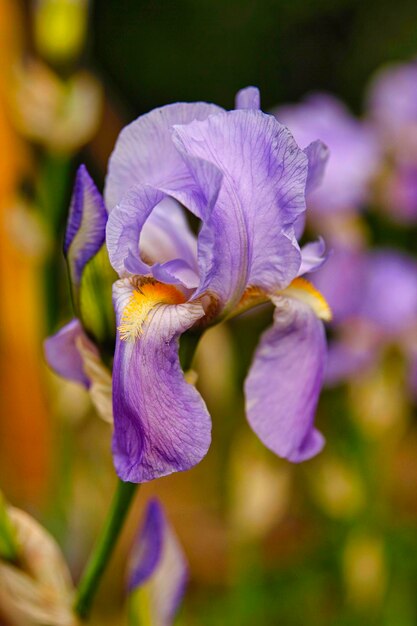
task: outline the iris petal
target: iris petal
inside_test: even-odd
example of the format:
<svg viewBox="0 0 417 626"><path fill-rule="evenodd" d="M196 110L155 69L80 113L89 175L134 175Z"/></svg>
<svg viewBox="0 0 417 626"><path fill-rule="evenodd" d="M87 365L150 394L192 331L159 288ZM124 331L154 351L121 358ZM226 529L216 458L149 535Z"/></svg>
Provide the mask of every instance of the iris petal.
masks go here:
<svg viewBox="0 0 417 626"><path fill-rule="evenodd" d="M235 108L238 109L245 109L260 110L260 93L258 88L253 86L249 86L238 91L236 95Z"/></svg>
<svg viewBox="0 0 417 626"><path fill-rule="evenodd" d="M317 241L311 242L305 245L301 249L301 255L302 259L299 271L299 277L306 273L313 272L321 268L328 258L328 254L326 254L326 246L323 238L319 237Z"/></svg>
<svg viewBox="0 0 417 626"><path fill-rule="evenodd" d="M186 165L172 142L172 128L174 124L187 124L193 120L202 120L211 115L221 112L221 108L214 104L201 103L178 103L158 108L145 115L141 116L122 130L110 159L106 181L105 192L106 205L110 211L120 202L127 191L134 185L147 184L164 190L194 211L198 213L200 199Z"/></svg>
<svg viewBox="0 0 417 626"><path fill-rule="evenodd" d="M253 363L245 384L248 421L254 431L265 445L275 453L294 462L306 460L320 451L324 443L323 436L314 428L313 421L324 374L326 346L323 324L308 305L291 298L280 296L273 299L276 307L273 326L265 332L256 351Z"/></svg>
<svg viewBox="0 0 417 626"><path fill-rule="evenodd" d="M48 363L55 372L66 379L81 383L87 388L90 386L90 381L84 371L84 365L82 357L77 346L77 342L81 336L88 344L91 350L98 354L98 352L94 345L87 337L78 319L74 319L52 336L47 338L44 343L45 356Z"/></svg>
<svg viewBox="0 0 417 626"><path fill-rule="evenodd" d="M324 143L318 140L316 140L309 144L304 150L305 153L308 159L308 173L306 185L306 193L307 195L314 191L321 184L324 177L327 163L330 155L330 151Z"/></svg>
<svg viewBox="0 0 417 626"><path fill-rule="evenodd" d="M209 218L204 224L199 241L201 285L198 293L209 290L217 294L224 305L230 307L240 299L246 287L251 284L267 289L274 287L284 288L296 275L300 265L300 253L292 228L294 221L305 209L305 188L307 173L307 157L295 142L288 130L273 118L258 111L241 110L215 115L202 122L193 122L184 126L175 126L174 140L185 154L203 162L209 162L221 172L223 177L219 195Z"/></svg>
<svg viewBox="0 0 417 626"><path fill-rule="evenodd" d="M121 277L127 274L138 275L149 275L153 273L155 277L165 282L181 282L187 287L194 287L198 284L197 243L189 228L181 207L174 199L165 196L164 192L147 185L131 188L119 205L114 208L109 217L107 228L107 246L111 263Z"/></svg>
<svg viewBox="0 0 417 626"><path fill-rule="evenodd" d="M279 107L274 112L279 121L287 125L300 145L304 147L313 142L307 149L311 149L318 137L325 142L331 152L322 185L316 189L310 184L312 194L308 199L309 208L319 211L343 212L361 207L369 197L370 183L379 165L380 153L375 131L366 123L355 119L340 101L326 93L311 94L304 102L297 105Z"/></svg>
<svg viewBox="0 0 417 626"><path fill-rule="evenodd" d="M128 280L121 280L114 285L114 299L118 325L123 327L123 333L118 332L113 372L113 408L115 428L113 451L117 473L124 481L143 482L178 471L189 469L200 461L206 453L210 444L211 420L205 405L197 390L186 382L179 362L178 351L179 336L205 314L202 306L198 302L174 304L170 292L165 300L149 308L138 332L127 333L126 309L131 301L134 289ZM170 286L162 286L165 290ZM133 308L129 313L134 314Z"/></svg>

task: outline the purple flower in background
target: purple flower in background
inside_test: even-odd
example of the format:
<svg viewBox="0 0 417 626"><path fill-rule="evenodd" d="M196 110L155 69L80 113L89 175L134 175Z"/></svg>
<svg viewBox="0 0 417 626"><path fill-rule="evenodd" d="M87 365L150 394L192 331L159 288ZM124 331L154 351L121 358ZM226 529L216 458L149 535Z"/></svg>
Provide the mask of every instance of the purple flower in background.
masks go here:
<svg viewBox="0 0 417 626"><path fill-rule="evenodd" d="M346 379L359 374L377 360L386 346L394 343L400 346L410 365L410 380L412 380L417 341L417 262L411 257L397 251L385 249L366 251L340 249L335 251L332 259L333 263L325 266L314 277L314 282L334 308L334 322L337 338L330 344L327 365L326 381L330 384L336 384Z"/></svg>
<svg viewBox="0 0 417 626"><path fill-rule="evenodd" d="M141 482L192 467L203 458L210 444L211 421L203 400L195 388L186 382L179 362L178 347L180 335L190 329L202 328L268 300L275 305L274 325L262 337L245 385L248 421L261 440L276 453L298 463L320 451L324 439L312 426L324 371L325 339L321 318L329 319L329 308L319 293L299 276L323 265L324 247L322 240L299 249L295 231L305 212L305 193L315 188L321 177L328 151L317 141L301 151L286 127L259 110L259 92L250 87L237 95L237 110L227 112L214 105L202 103L168 105L138 118L121 132L110 160L104 193L108 216L106 242L111 264L121 278L114 284L113 295L118 328L113 369L114 456L117 473L124 481ZM78 212L98 211L101 205L87 182L89 194L74 193L73 204L81 206L71 211L70 226ZM95 229L96 220L90 216L81 221L79 238L88 249L101 239ZM197 238L190 230L184 212L184 206L202 223ZM50 361L58 372L60 364ZM48 342L59 341L59 334Z"/></svg>
<svg viewBox="0 0 417 626"><path fill-rule="evenodd" d="M330 151L330 156L323 182L311 195L308 200L308 206L318 212L345 212L359 209L369 197L371 182L379 162L379 150L375 135L370 126L354 118L342 103L332 96L322 93L312 95L300 104L281 106L273 111L276 118L290 129L299 145L305 146L315 139L319 139L327 145Z"/></svg>
<svg viewBox="0 0 417 626"><path fill-rule="evenodd" d="M390 65L379 71L371 84L368 99L369 116L382 140L387 154L387 170L384 177L381 193L381 201L396 220L406 222L417 220L417 60L409 63Z"/></svg>
<svg viewBox="0 0 417 626"><path fill-rule="evenodd" d="M368 107L370 116L378 126L378 132L389 142L403 149L417 149L417 60L407 63L401 63L389 65L379 70L370 85L368 97Z"/></svg>
<svg viewBox="0 0 417 626"><path fill-rule="evenodd" d="M128 589L130 596L130 611L139 618L139 623L148 623L158 626L168 626L173 623L174 617L183 596L188 576L188 570L186 560L178 540L168 522L161 504L155 499L148 504L143 525L136 539L132 552L129 565Z"/></svg>
<svg viewBox="0 0 417 626"><path fill-rule="evenodd" d="M395 167L387 174L382 187L381 202L390 212L392 216L399 222L407 223L416 221L417 217L417 159L413 162L402 162L399 160L395 163Z"/></svg>

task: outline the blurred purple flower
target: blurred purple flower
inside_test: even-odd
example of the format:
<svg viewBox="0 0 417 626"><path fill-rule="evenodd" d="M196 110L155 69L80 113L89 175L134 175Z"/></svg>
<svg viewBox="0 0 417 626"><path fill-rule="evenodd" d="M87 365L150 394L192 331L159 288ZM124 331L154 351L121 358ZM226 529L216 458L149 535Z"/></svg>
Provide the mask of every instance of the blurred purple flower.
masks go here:
<svg viewBox="0 0 417 626"><path fill-rule="evenodd" d="M379 70L370 85L368 99L368 107L371 117L378 126L378 132L383 135L386 140L403 148L412 145L417 148L417 60L407 63L401 63L389 65Z"/></svg>
<svg viewBox="0 0 417 626"><path fill-rule="evenodd" d="M152 624L156 626L168 626L173 623L174 617L183 596L188 577L188 569L185 557L177 538L168 522L161 504L154 498L148 504L143 525L136 539L132 552L129 565L128 588L131 597L132 611L139 614L143 609ZM144 594L134 597L138 591Z"/></svg>
<svg viewBox="0 0 417 626"><path fill-rule="evenodd" d="M315 139L319 139L327 145L330 151L330 156L322 185L309 197L308 206L318 212L345 212L359 209L368 200L371 182L379 163L379 149L375 134L370 126L354 118L342 103L332 96L324 93L318 93L312 95L300 104L277 107L273 112L278 120L288 126L299 145L305 146Z"/></svg>
<svg viewBox="0 0 417 626"><path fill-rule="evenodd" d="M402 162L398 160L394 165L393 171L389 172L384 182L382 202L384 207L388 209L396 221L406 223L417 221L417 158L415 162Z"/></svg>
<svg viewBox="0 0 417 626"><path fill-rule="evenodd" d="M314 282L334 309L334 323L337 338L329 346L326 379L329 384L335 384L345 379L356 375L375 362L385 347L393 342L400 345L410 364L410 373L414 359L414 351L417 340L417 262L411 257L397 251L385 249L369 251L361 251L350 249L335 250L331 263L327 265L314 276Z"/></svg>
<svg viewBox="0 0 417 626"><path fill-rule="evenodd" d="M406 222L417 220L417 60L407 63L390 65L379 71L371 84L368 99L369 116L384 144L387 154L388 170L383 181L381 201L396 220Z"/></svg>
<svg viewBox="0 0 417 626"><path fill-rule="evenodd" d="M323 377L325 350L324 330L320 318L329 318L328 305L309 283L296 277L316 269L323 264L324 246L321 240L300 250L295 231L305 212L305 193L317 185L328 152L318 141L301 151L287 128L259 110L259 92L250 87L237 95L237 110L228 112L207 103L175 104L157 109L137 119L122 131L110 160L105 191L106 206L109 211L106 240L110 261L120 277L113 290L118 330L113 370L114 454L116 470L123 481L142 482L192 467L203 458L210 444L211 421L205 405L197 390L185 381L178 357L179 336L191 328L216 322L269 299L276 307L273 327L263 335L245 385L248 418L251 426L265 444L276 453L295 462L309 458L320 450L324 441L312 424ZM189 228L182 207L187 207L202 223L197 239ZM82 220L85 242L99 241L91 219Z"/></svg>

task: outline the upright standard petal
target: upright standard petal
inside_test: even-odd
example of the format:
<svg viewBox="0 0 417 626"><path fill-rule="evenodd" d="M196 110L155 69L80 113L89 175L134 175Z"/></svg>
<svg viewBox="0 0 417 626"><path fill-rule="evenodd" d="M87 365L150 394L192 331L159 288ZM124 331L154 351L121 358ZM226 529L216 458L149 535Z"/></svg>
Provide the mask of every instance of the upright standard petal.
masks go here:
<svg viewBox="0 0 417 626"><path fill-rule="evenodd" d="M306 184L306 193L307 195L314 191L318 187L320 186L324 178L326 166L329 160L330 152L327 146L319 140L316 140L309 144L304 150L305 153L308 159L308 172Z"/></svg>
<svg viewBox="0 0 417 626"><path fill-rule="evenodd" d="M120 276L124 276L127 272L140 275L150 274L150 265L143 260L140 255L139 243L142 230L153 209L166 197L164 193L148 185L138 186L130 188L123 200L110 214L106 231L106 242L110 261L113 267Z"/></svg>
<svg viewBox="0 0 417 626"><path fill-rule="evenodd" d="M152 263L165 263L177 259L183 260L197 271L197 240L188 225L184 211L180 204L172 198L167 197L157 205L144 225L140 238L139 245L141 255Z"/></svg>
<svg viewBox="0 0 417 626"><path fill-rule="evenodd" d="M186 560L180 544L168 522L161 504L156 500L150 500L145 515L145 521L134 545L130 563L128 585L131 603L131 608L139 617L144 611L153 626L171 626L175 614L184 592L188 574L188 570Z"/></svg>
<svg viewBox="0 0 417 626"><path fill-rule="evenodd" d="M258 88L253 86L249 86L238 91L236 95L235 108L238 109L247 109L258 110L261 108L260 101L260 93Z"/></svg>
<svg viewBox="0 0 417 626"><path fill-rule="evenodd" d="M324 374L326 347L325 336L323 324L309 305L292 298L280 296L274 298L276 308L273 327L265 332L256 351L253 363L245 384L247 418L252 428L266 446L280 456L299 463L317 454L324 445L323 437L314 427L313 422L319 395L322 386Z"/></svg>
<svg viewBox="0 0 417 626"><path fill-rule="evenodd" d="M319 187L322 183L330 154L329 150L325 144L319 140L316 140L309 144L304 150L308 160L308 171L306 185L306 195L307 197ZM298 241L300 240L304 232L306 219L306 213L305 211L299 215L294 225L295 234Z"/></svg>
<svg viewBox="0 0 417 626"><path fill-rule="evenodd" d="M142 275L154 274L155 277L163 282L181 282L187 287L194 287L198 285L197 240L189 228L181 206L172 198L165 196L163 192L149 186L137 186L130 189L120 204L114 208L109 217L107 228L107 246L111 263L121 277L128 273Z"/></svg>
<svg viewBox="0 0 417 626"><path fill-rule="evenodd" d="M379 164L380 152L376 136L371 127L353 117L343 104L333 97L322 92L312 95L303 102L297 105L279 107L274 112L278 120L287 125L300 145L307 146L318 138L327 145L330 151L330 155L322 184L314 190L310 182L311 191L308 201L308 207L318 211L345 211L359 208L367 200L370 190L370 182Z"/></svg>
<svg viewBox="0 0 417 626"><path fill-rule="evenodd" d="M70 205L68 220L64 243L64 253L67 259L75 303L78 307L78 297L82 274L85 266L95 255L99 251L105 240L105 230L108 215L101 196L84 165L81 165L77 172L73 193Z"/></svg>
<svg viewBox="0 0 417 626"><path fill-rule="evenodd" d="M297 273L300 265L300 253L292 231L293 222L305 209L305 188L307 173L307 158L297 145L288 130L273 118L258 111L241 110L215 115L202 122L193 122L185 126L176 126L174 138L184 155L195 158L189 165L191 172L197 162L209 162L223 174L222 184L214 207L200 234L199 247L202 280L198 293L209 290L217 294L225 307L230 307L239 300L247 285L251 284L268 289L287 286Z"/></svg>
<svg viewBox="0 0 417 626"><path fill-rule="evenodd" d="M301 264L298 275L301 276L307 273L314 272L321 268L328 258L328 254L326 254L326 245L323 238L319 237L316 241L308 243L301 248Z"/></svg>
<svg viewBox="0 0 417 626"><path fill-rule="evenodd" d="M134 284L128 279L117 281L114 287L114 299L118 328L113 373L113 409L115 429L113 446L116 471L122 480L133 482L145 482L174 472L191 468L204 457L210 445L211 423L205 404L196 389L185 381L178 357L179 336L205 314L200 303L186 303L183 294L172 285L164 285L153 280L141 281Z"/></svg>
<svg viewBox="0 0 417 626"><path fill-rule="evenodd" d="M176 124L187 124L194 120L205 120L208 116L222 112L221 108L214 104L201 103L178 103L158 108L140 117L122 130L110 159L105 189L106 205L110 211L119 203L127 191L134 185L147 184L165 190L182 202L192 210L198 210L193 199L193 189L188 189L188 185L193 182L186 165L172 142L172 127ZM186 200L190 194L192 207Z"/></svg>

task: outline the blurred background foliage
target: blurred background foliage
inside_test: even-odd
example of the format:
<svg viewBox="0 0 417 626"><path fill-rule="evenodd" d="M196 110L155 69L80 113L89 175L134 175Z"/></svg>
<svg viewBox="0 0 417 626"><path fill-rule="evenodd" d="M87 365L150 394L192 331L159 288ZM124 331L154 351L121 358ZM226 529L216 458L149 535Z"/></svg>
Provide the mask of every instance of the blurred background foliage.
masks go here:
<svg viewBox="0 0 417 626"><path fill-rule="evenodd" d="M279 0L95 0L89 8L88 27L72 21L74 54L69 61L50 51L36 29L36 3L0 0L0 58L5 78L18 58L42 56L62 79L68 80L81 68L88 68L100 81L105 94L99 106L92 95L76 112L97 111L90 135L64 151L57 136L52 144L27 135L9 113L14 83L1 79L0 136L1 278L0 321L1 392L0 453L1 486L10 501L32 512L59 539L76 579L107 509L114 478L110 456L110 428L95 417L86 392L46 371L41 352L41 338L71 316L65 266L61 254L62 236L75 166L84 161L101 187L108 157L122 125L155 106L182 100L209 100L231 109L236 90L251 83L260 87L264 109L298 100L311 90L329 90L344 100L357 114L361 113L365 88L373 71L388 61L408 60L416 54L417 3L412 0ZM201 389L214 419L213 447L201 465L186 474L173 476L143 487L112 568L106 575L96 606L94 624L121 624L126 555L137 526L138 511L151 493L157 493L165 504L190 561L191 581L178 622L184 626L228 624L232 626L414 626L417 622L415 583L417 576L417 436L415 408L405 398L400 373L389 377L388 398L394 398L386 426L368 428L360 419L373 408L363 388L338 387L322 394L318 422L327 439L326 451L316 459L297 467L275 458L258 444L246 425L241 388L258 336L270 321L271 311L262 311L209 332L199 348L196 363ZM372 242L390 244L416 253L416 227L400 228L380 218L367 216ZM42 95L56 93L43 75ZM21 209L22 199L39 210ZM381 383L377 375L370 385Z"/></svg>
<svg viewBox="0 0 417 626"><path fill-rule="evenodd" d="M107 83L129 109L130 115L136 115L166 102L197 99L213 101L223 106L231 106L233 95L242 85L255 84L261 89L263 106L266 110L279 103L297 100L310 90L330 90L345 100L360 112L364 87L373 71L385 62L412 58L415 54L415 26L417 19L417 8L413 0L372 0L365 2L358 0L320 0L316 2L305 0L203 0L196 2L189 0L174 1L98 0L93 7L92 21L93 29L89 47L90 58L104 74Z"/></svg>

